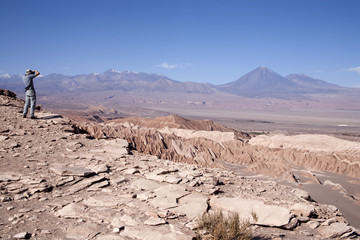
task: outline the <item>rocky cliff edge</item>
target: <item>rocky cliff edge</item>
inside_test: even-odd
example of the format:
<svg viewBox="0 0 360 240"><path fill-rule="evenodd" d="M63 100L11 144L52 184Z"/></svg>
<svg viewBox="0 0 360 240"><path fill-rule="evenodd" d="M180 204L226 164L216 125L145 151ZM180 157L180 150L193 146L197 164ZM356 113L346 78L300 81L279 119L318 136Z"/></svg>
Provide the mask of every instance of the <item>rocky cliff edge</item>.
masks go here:
<svg viewBox="0 0 360 240"><path fill-rule="evenodd" d="M348 238L359 239L358 231L350 225L335 206L319 204L313 201L307 193L299 189L283 186L273 181L263 181L235 175L231 172L220 168L201 167L195 164L177 163L129 149L129 140L117 138L107 139L95 139L75 126L71 121L56 114L43 111L37 112L38 119L34 120L22 117L21 112L23 102L7 91L0 91L0 226L0 239L97 239L101 240L134 239L193 239L196 226L196 219L204 213L212 210L235 211L239 213L240 217L251 221L254 239L331 239ZM151 139L147 139L147 145L152 145Z"/></svg>

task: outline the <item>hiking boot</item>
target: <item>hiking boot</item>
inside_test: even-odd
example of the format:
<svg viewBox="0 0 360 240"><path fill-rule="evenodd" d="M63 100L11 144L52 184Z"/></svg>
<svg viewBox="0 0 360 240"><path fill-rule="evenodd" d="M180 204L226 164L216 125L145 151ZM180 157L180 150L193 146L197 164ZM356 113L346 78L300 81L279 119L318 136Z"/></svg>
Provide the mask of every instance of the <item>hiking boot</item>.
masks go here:
<svg viewBox="0 0 360 240"><path fill-rule="evenodd" d="M37 117L33 116L31 116L31 119L39 119Z"/></svg>

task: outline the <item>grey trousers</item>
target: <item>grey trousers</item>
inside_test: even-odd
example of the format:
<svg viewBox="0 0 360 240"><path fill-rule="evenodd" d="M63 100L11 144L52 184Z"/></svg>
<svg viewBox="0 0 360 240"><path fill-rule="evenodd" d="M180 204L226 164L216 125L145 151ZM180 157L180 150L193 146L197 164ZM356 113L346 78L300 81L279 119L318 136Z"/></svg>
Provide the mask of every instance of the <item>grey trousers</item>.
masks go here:
<svg viewBox="0 0 360 240"><path fill-rule="evenodd" d="M25 99L25 104L23 112L23 115L25 118L28 112L29 104L30 106L30 116L33 117L34 117L35 110L36 104L36 94L32 94L30 95L26 94Z"/></svg>

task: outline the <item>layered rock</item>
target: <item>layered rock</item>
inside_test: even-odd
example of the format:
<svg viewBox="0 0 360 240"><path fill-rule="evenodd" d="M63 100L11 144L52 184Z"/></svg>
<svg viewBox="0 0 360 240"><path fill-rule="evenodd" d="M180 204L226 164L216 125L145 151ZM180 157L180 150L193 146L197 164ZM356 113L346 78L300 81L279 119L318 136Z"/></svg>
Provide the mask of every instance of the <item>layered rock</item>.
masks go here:
<svg viewBox="0 0 360 240"><path fill-rule="evenodd" d="M1 169L0 180L0 239L171 239L193 239L197 220L203 213L219 209L225 211L238 211L244 219L252 220L253 236L260 239L270 239L278 237L285 239L359 238L358 231L350 226L339 210L333 206L315 203L304 191L270 181L260 180L237 175L221 168L207 168L189 164L179 163L140 153L131 148L126 140L118 139L94 139L74 128L70 120L62 118L58 115L42 111L36 113L39 119L22 119L20 111L21 105L8 98L8 104L0 106L0 119L1 138L0 165ZM212 155L217 155L217 150L212 148ZM153 145L150 137L146 145ZM245 146L245 142L239 141L241 146ZM0 95L0 102L5 100ZM214 143L215 139L206 141ZM226 144L220 141L219 146ZM132 130L137 134L135 126Z"/></svg>
<svg viewBox="0 0 360 240"><path fill-rule="evenodd" d="M324 139L316 135L304 137L317 143L317 149L314 144L303 145L295 145L296 139L305 138L301 135L289 137L295 141L292 145L286 144L286 139L282 142L272 143L271 139L266 141L261 139L269 139L265 136L252 137L249 142L250 136L241 132L219 127L212 131L205 131L201 128L196 129L197 124L176 124L184 129L167 127L161 128L155 128L150 126L163 126L161 122L167 122L164 117L159 119L160 123L156 125L156 119L151 120L151 124L144 124L145 120L124 119L100 124L90 123L80 123L79 127L83 129L96 138L114 138L121 137L127 139L131 146L138 151L174 161L196 164L203 166L221 166L223 161L247 166L247 171L279 177L289 178L294 168L301 167L341 174L353 177L360 177L360 164L358 160L360 156L360 143L348 141L330 137L337 146L341 144L342 148L337 147L332 148L325 145L321 148ZM170 116L168 121L173 120L175 116Z"/></svg>

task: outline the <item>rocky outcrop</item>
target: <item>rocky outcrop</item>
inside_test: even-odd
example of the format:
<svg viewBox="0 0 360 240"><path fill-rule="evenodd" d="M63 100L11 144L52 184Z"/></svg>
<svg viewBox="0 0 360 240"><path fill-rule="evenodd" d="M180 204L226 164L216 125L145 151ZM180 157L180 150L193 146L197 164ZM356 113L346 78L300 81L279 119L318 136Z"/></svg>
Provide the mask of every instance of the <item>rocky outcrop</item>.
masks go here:
<svg viewBox="0 0 360 240"><path fill-rule="evenodd" d="M195 164L202 166L221 166L223 161L237 164L246 165L246 170L250 172L285 178L294 181L291 173L294 168L301 167L341 174L353 177L360 177L360 165L358 160L360 156L359 143L328 137L332 139L336 147L332 148L325 145L321 148L322 137L317 140L317 135L307 137L317 144L296 145L296 139L305 138L301 136L291 136L294 140L293 145L286 144L285 139L283 145L280 141L270 144L270 140L265 141L260 139L268 139L265 135L252 138L249 142L250 136L243 133L225 128L211 131L206 131L196 127L199 122L195 124L178 124L172 126L182 126L184 129L167 127L161 128L155 128L150 126L163 126L162 121L167 118L150 119L151 124L144 124L145 120L123 119L100 124L90 123L80 123L79 127L83 129L96 138L115 138L119 137L127 139L131 146L138 151L174 161ZM170 116L169 120L174 119L178 121L179 117ZM156 124L156 120L161 122Z"/></svg>
<svg viewBox="0 0 360 240"><path fill-rule="evenodd" d="M253 235L259 239L270 239L278 237L285 239L359 238L358 231L350 226L336 207L317 203L311 200L306 192L273 182L240 176L220 168L206 168L192 164L178 163L135 151L126 140L118 139L93 139L73 128L71 121L58 115L45 112L37 112L38 120L22 119L20 112L21 107L11 102L7 106L0 105L0 129L5 129L0 134L0 168L0 239L171 239L192 239L195 235L196 219L206 212L218 209L225 211L237 211L245 219L252 220ZM212 149L211 155L217 155L217 150ZM152 139L146 139L148 145L152 145ZM174 141L179 140L174 136Z"/></svg>

